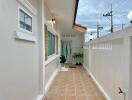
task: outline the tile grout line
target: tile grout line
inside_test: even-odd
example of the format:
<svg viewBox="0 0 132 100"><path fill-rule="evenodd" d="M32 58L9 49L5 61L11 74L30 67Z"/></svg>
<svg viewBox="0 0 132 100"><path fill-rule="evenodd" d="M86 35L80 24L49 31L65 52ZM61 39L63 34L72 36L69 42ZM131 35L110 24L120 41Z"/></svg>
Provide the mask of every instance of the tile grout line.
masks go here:
<svg viewBox="0 0 132 100"><path fill-rule="evenodd" d="M87 75L83 68L79 68L81 67L74 69L71 69L67 72L62 72L56 80L59 80L59 84L58 81L55 81L55 83L53 87L53 91L50 92L51 93L49 98L52 97L53 99L54 100L55 98L59 98L57 99L60 100L62 99L58 99L60 98L64 98L63 100L72 100L69 98L73 98L75 100L83 100L78 98L85 98L85 100L94 100L89 98L96 98L95 95L91 94L91 86L93 91L94 87L97 88L93 85L95 84L91 84L91 80L89 80L89 78L85 75ZM48 98L45 100L50 100L52 99L48 99ZM54 91L57 90L56 94ZM58 96L59 97L54 97L54 96ZM106 100L104 99L99 99L102 100ZM97 91L92 92L94 93ZM98 96L102 97L101 95ZM63 93L61 92L62 90L63 92ZM90 91L90 96L89 94ZM57 88L56 86L57 84ZM59 88L60 87L62 88ZM91 97L88 97L89 96Z"/></svg>

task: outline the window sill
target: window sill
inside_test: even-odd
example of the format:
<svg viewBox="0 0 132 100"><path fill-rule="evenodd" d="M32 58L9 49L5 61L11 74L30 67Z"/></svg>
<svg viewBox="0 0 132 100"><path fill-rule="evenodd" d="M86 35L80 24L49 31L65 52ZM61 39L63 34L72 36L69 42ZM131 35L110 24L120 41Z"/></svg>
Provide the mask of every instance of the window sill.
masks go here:
<svg viewBox="0 0 132 100"><path fill-rule="evenodd" d="M27 41L32 42L36 42L37 41L34 35L30 34L24 32L16 31L15 36L16 39Z"/></svg>
<svg viewBox="0 0 132 100"><path fill-rule="evenodd" d="M60 56L58 55L53 55L51 58L50 56L46 62L45 60L45 65L47 65L53 61L58 57Z"/></svg>

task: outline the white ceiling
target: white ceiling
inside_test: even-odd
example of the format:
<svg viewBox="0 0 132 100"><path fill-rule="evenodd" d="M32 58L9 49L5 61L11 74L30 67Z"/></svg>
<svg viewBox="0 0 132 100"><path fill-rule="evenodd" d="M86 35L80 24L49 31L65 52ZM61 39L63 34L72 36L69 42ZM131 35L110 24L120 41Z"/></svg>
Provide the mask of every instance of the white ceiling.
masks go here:
<svg viewBox="0 0 132 100"><path fill-rule="evenodd" d="M60 26L62 31L63 31L63 34L82 34L82 33L73 29L72 28L74 16L75 5L75 1L77 0L45 0L46 3L54 18L56 19Z"/></svg>

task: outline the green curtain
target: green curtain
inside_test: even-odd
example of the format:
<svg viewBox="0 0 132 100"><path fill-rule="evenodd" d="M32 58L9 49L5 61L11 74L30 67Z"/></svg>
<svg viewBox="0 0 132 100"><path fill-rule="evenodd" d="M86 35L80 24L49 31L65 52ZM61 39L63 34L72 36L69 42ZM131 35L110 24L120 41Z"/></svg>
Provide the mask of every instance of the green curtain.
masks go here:
<svg viewBox="0 0 132 100"><path fill-rule="evenodd" d="M68 63L69 62L71 61L72 52L72 48L71 47L72 41L70 40L61 40L61 54L65 56Z"/></svg>

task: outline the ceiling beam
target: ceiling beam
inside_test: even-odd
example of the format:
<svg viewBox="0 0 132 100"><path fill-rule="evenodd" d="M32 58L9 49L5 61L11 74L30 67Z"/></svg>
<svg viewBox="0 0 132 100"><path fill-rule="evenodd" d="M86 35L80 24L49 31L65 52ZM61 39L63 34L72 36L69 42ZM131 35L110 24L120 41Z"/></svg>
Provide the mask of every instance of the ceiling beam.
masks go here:
<svg viewBox="0 0 132 100"><path fill-rule="evenodd" d="M85 33L87 29L87 28L79 24L75 24L73 25L73 29L74 29L83 33Z"/></svg>

